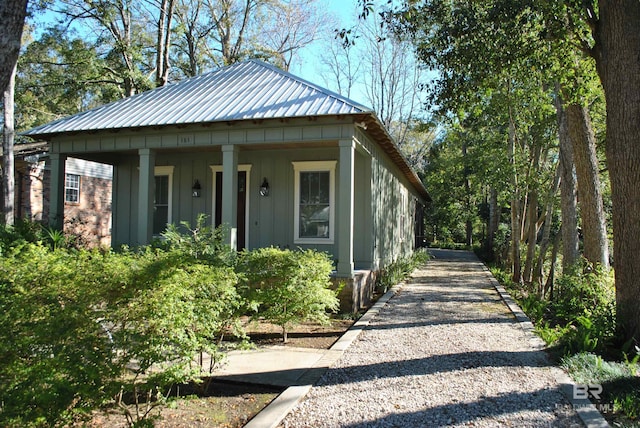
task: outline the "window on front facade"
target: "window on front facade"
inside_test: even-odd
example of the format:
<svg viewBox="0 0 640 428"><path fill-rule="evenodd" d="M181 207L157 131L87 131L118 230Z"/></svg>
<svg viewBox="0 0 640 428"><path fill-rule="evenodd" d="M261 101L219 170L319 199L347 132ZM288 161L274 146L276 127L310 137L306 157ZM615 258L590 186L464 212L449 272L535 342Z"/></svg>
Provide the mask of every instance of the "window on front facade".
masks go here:
<svg viewBox="0 0 640 428"><path fill-rule="evenodd" d="M72 203L79 203L80 183L80 176L75 174L66 174L65 179L65 202Z"/></svg>
<svg viewBox="0 0 640 428"><path fill-rule="evenodd" d="M334 227L334 181L335 161L330 162L294 162L295 180L295 241L299 243L332 243Z"/></svg>

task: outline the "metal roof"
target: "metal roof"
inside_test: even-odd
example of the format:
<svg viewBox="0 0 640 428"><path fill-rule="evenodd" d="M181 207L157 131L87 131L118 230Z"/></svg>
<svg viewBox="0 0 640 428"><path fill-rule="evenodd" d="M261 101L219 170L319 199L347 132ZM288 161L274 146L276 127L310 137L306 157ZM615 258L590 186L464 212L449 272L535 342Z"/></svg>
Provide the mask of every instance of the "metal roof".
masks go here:
<svg viewBox="0 0 640 428"><path fill-rule="evenodd" d="M372 113L371 109L290 74L271 65L257 60L250 60L222 68L216 71L164 86L52 122L32 129L23 134L33 137L70 132L117 129L241 120L290 118L345 114Z"/></svg>
<svg viewBox="0 0 640 428"><path fill-rule="evenodd" d="M55 121L22 133L33 138L45 138L56 134L77 132L220 122L326 116L331 115L353 115L355 121L367 123L367 131L386 152L424 198L430 201L430 196L373 110L338 94L318 86L264 62L253 59L225 67L209 73L164 86Z"/></svg>

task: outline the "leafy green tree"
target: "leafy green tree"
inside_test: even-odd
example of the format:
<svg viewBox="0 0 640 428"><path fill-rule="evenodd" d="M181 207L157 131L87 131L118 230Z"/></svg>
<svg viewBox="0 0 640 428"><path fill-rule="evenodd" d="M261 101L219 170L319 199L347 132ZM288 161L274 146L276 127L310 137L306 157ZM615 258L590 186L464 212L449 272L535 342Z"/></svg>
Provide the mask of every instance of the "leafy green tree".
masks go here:
<svg viewBox="0 0 640 428"><path fill-rule="evenodd" d="M145 21L150 13L144 8L142 3L129 0L120 0L104 1L96 3L89 0L59 0L59 8L54 11L59 13L69 25L73 24L82 26L87 36L91 35L92 39L88 40L99 50L100 55L108 64L104 71L110 80L116 81L121 89L123 96L129 96L152 87L154 82L150 79L154 69L155 60L146 58L144 48L153 44L153 30L145 25Z"/></svg>
<svg viewBox="0 0 640 428"><path fill-rule="evenodd" d="M100 57L94 47L76 36L75 38L70 37L70 33L58 28L50 28L37 39L29 43L20 58L18 68L16 102L18 109L18 123L20 129L26 129L118 99L120 94L117 82L109 78L105 71L109 66Z"/></svg>
<svg viewBox="0 0 640 428"><path fill-rule="evenodd" d="M606 155L611 185L613 216L616 298L616 311L619 325L626 340L640 341L640 281L640 242L637 238L640 234L640 167L640 122L628 118L640 116L640 64L637 59L637 54L640 50L640 34L635 30L640 24L640 4L631 0L619 1L601 0L596 2L586 1L580 15L591 29L594 42L588 51L594 56L599 76L603 86L606 99L607 117L606 127L607 133Z"/></svg>
<svg viewBox="0 0 640 428"><path fill-rule="evenodd" d="M463 67L467 63L472 74L489 74L496 59L507 66L518 64L517 59L524 59L530 64L529 71L549 65L548 69L556 73L559 80L567 82L576 69L575 61L581 61L585 54L594 58L607 103L607 133L606 158L611 181L618 316L625 337L637 339L640 334L640 311L637 304L640 294L640 287L637 282L639 250L637 240L630 238L640 233L638 214L638 185L632 184L640 181L640 173L633 165L639 164L640 152L637 142L639 131L626 119L640 109L638 73L634 72L639 66L636 59L640 38L633 29L640 23L640 5L632 1L616 2L603 0L580 2L522 2L500 1L488 3L438 2L406 2L402 14L412 31L416 30L419 50L423 48L432 66L459 57L455 54L460 44L475 47L467 52L483 60L479 62L457 62ZM439 101L444 102L450 94L469 93L470 85L478 83L467 73L455 73L448 71L441 82L440 91L443 96ZM475 16L485 8L495 25L477 32ZM607 254L601 231L596 245L601 257ZM431 43L434 35L445 42L438 45ZM483 44L466 44L474 40L483 40ZM590 222L595 224L602 230L602 221ZM570 100L583 107L579 98ZM442 22L454 24L443 27L438 26ZM458 32L447 32L446 28L455 28ZM456 10L463 4L467 6L462 10ZM604 259L596 254L595 259ZM584 89L579 83L576 88Z"/></svg>
<svg viewBox="0 0 640 428"><path fill-rule="evenodd" d="M590 125L588 111L582 107L589 97L597 100L598 92L591 83L588 62L580 62L571 40L562 40L549 35L561 27L558 21L549 22L551 5L544 3L535 7L529 2L513 2L509 0L499 0L488 3L442 2L407 2L395 16L401 31L413 36L420 59L441 73L432 93L434 101L444 112L482 108L487 95L496 101L502 97L502 111L490 121L506 123L507 151L511 160L513 173L511 181L512 267L515 280L520 277L520 242L527 244L527 257L523 269L525 282L531 279L538 224L532 217L540 215L536 206L541 191L540 184L551 185L553 176L555 155L551 105L553 82L560 82L564 99L568 99L572 111L578 111L580 115L572 115L565 132L573 131L568 139L580 152L578 159L578 183L584 196L580 200L584 220L585 252L595 262L607 264L606 228L602 197L598 183L598 166L594 133ZM539 183L531 179L544 177Z"/></svg>
<svg viewBox="0 0 640 428"><path fill-rule="evenodd" d="M240 334L237 318L244 304L236 289L237 276L232 267L216 266L196 261L180 251L166 251L149 248L140 253L54 250L24 241L7 247L0 261L0 321L4 322L0 336L0 377L3 387L0 391L0 426L57 426L81 419L98 406L115 400L121 406L130 426L154 417L154 408L164 403L172 384L198 380L210 374L225 354L221 338L230 332Z"/></svg>
<svg viewBox="0 0 640 428"><path fill-rule="evenodd" d="M258 249L243 253L238 268L243 274L247 295L257 308L255 316L272 322L282 328L283 339L286 343L288 329L291 325L305 321L329 322L328 311L338 311L339 302L334 291L330 289L329 275L333 269L332 263L327 254L308 250L282 250L273 247Z"/></svg>

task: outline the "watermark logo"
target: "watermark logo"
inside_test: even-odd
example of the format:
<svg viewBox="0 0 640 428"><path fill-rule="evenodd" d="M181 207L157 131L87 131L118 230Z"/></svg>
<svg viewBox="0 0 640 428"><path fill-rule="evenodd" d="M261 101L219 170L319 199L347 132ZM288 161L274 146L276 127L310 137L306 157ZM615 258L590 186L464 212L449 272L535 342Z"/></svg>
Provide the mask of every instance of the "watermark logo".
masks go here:
<svg viewBox="0 0 640 428"><path fill-rule="evenodd" d="M602 385L598 384L574 384L573 387L573 400L588 399L592 398L595 400L600 400L600 396L603 390Z"/></svg>

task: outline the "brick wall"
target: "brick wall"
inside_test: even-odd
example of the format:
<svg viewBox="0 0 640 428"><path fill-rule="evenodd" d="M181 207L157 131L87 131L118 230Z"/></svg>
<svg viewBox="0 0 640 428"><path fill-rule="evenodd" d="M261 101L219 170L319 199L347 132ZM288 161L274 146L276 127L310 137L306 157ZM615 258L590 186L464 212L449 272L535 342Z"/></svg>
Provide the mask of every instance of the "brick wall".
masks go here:
<svg viewBox="0 0 640 428"><path fill-rule="evenodd" d="M85 176L80 176L80 184L79 203L71 203L65 202L64 211L64 232L76 236L82 243L91 246L111 246L111 212L112 190L112 180Z"/></svg>
<svg viewBox="0 0 640 428"><path fill-rule="evenodd" d="M64 232L76 239L77 243L87 247L104 246L111 246L111 222L112 180L81 175L80 180L79 203L65 203L64 210ZM27 218L33 221L41 221L46 224L48 219L50 190L50 173L44 162L32 163L21 161L16 163L17 179L16 183L17 203L17 213L20 218Z"/></svg>

